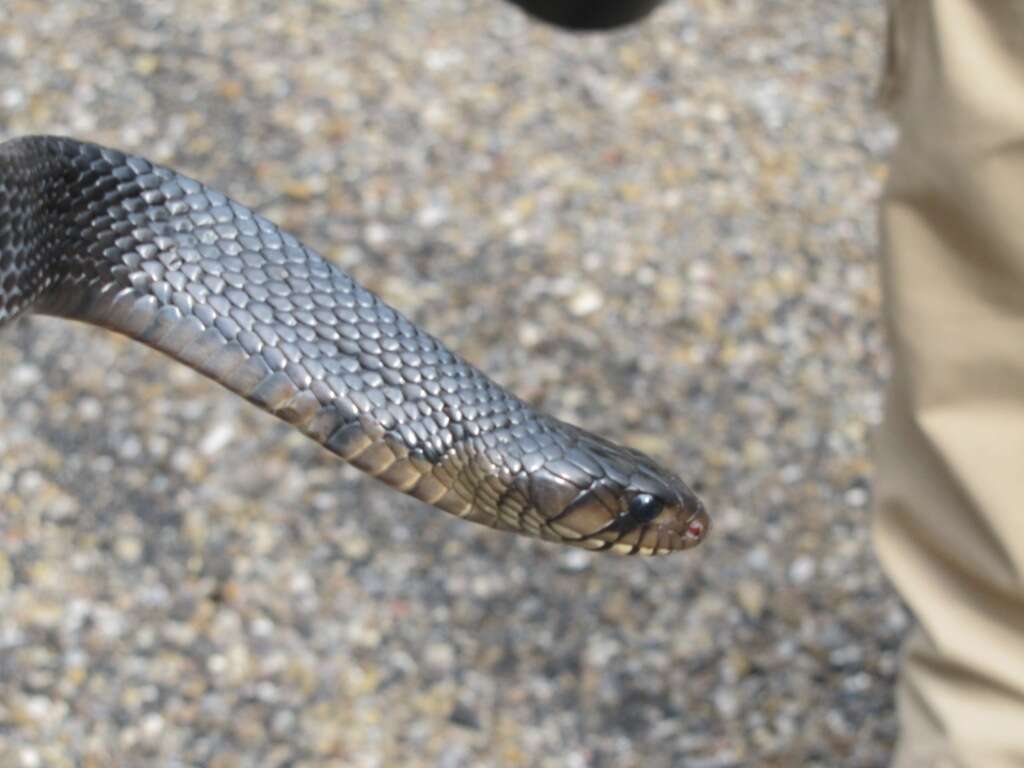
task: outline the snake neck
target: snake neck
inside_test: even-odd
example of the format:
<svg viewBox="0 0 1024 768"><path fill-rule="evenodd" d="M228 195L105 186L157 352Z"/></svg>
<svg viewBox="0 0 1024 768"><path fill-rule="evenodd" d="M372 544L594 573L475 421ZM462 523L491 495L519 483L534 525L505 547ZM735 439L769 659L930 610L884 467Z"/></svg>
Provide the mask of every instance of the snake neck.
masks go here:
<svg viewBox="0 0 1024 768"><path fill-rule="evenodd" d="M60 260L67 247L66 205L62 199L67 170L55 143L44 139L24 138L0 144L0 325L31 308L62 275Z"/></svg>

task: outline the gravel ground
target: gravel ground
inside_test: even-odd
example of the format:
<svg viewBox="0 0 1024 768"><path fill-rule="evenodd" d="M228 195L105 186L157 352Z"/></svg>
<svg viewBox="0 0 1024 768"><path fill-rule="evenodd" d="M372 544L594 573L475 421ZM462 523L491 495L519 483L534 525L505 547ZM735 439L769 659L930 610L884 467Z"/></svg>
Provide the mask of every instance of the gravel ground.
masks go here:
<svg viewBox="0 0 1024 768"><path fill-rule="evenodd" d="M882 766L895 736L892 691L899 639L909 623L869 550L870 428L879 421L884 358L876 280L875 208L894 131L874 106L884 15L880 0L674 0L648 24L616 35L576 38L535 26L497 0L390 1L4 0L0 20L0 139L31 132L64 133L144 154L211 183L280 222L534 404L648 451L694 480L716 518L713 537L696 551L656 561L592 555L469 526L374 484L299 435L182 367L102 331L37 317L13 324L0 337L0 761L3 766L725 766Z"/></svg>

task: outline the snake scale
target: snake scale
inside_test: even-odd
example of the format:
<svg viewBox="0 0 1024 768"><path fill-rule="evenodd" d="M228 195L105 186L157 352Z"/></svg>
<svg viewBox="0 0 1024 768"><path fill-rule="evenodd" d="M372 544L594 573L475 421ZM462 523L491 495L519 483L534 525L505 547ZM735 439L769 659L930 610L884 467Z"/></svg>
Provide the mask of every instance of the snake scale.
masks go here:
<svg viewBox="0 0 1024 768"><path fill-rule="evenodd" d="M531 408L276 225L205 185L139 157L66 138L34 136L0 143L0 326L22 313L48 314L97 325L136 339L182 362L289 423L337 455L394 488L459 517L499 529L593 549L635 554L660 554L692 547L709 531L709 518L697 496L677 477L637 451L617 445Z"/></svg>

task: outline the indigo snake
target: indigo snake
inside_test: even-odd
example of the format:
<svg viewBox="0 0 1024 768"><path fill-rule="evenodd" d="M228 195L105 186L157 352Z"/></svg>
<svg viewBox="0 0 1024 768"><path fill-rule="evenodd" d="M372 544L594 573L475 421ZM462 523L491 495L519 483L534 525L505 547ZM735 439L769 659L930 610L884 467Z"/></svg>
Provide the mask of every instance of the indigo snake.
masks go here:
<svg viewBox="0 0 1024 768"><path fill-rule="evenodd" d="M529 407L279 227L207 186L139 157L64 137L15 138L0 145L0 325L30 311L89 323L132 337L182 362L289 423L337 455L394 488L462 518L499 529L593 549L635 554L661 554L697 545L709 531L709 518L699 498L677 477L637 451L610 442Z"/></svg>

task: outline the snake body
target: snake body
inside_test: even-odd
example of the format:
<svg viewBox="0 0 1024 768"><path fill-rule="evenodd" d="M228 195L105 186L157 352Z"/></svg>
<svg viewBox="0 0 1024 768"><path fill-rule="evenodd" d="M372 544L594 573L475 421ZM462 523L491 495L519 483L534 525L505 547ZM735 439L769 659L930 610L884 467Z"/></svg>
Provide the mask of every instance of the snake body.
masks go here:
<svg viewBox="0 0 1024 768"><path fill-rule="evenodd" d="M21 313L42 313L94 324L134 338L182 362L289 423L337 455L393 487L455 515L495 528L599 550L656 555L693 546L705 536L710 524L701 502L680 479L637 451L621 447L529 407L279 227L205 185L139 157L64 137L23 137L0 144L0 326Z"/></svg>

